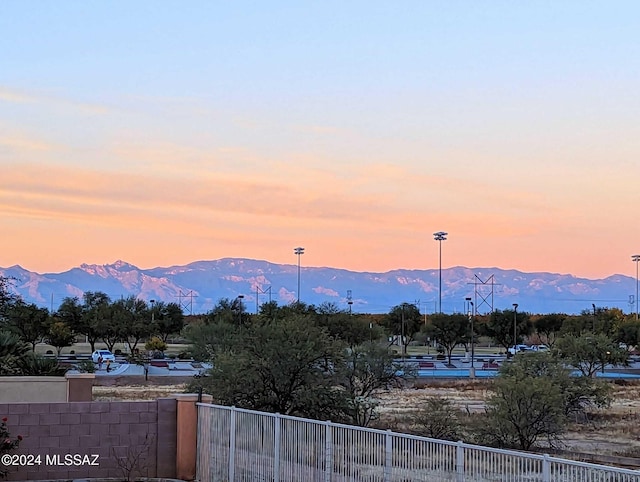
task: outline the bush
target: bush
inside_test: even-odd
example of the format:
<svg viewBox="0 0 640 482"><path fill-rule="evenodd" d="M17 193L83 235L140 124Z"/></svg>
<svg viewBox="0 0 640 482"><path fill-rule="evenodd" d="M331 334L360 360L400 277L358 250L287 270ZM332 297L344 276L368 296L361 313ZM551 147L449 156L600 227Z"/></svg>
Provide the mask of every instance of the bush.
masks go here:
<svg viewBox="0 0 640 482"><path fill-rule="evenodd" d="M414 432L422 436L439 439L454 441L460 440L461 436L461 425L459 421L459 410L454 407L451 401L445 398L435 396L426 400L425 404L414 418L412 426Z"/></svg>
<svg viewBox="0 0 640 482"><path fill-rule="evenodd" d="M96 371L96 367L93 361L89 360L83 360L76 365L76 369L81 373L95 373Z"/></svg>
<svg viewBox="0 0 640 482"><path fill-rule="evenodd" d="M0 422L0 455L6 454L18 448L19 444L22 439L22 435L19 435L15 438L13 438L8 430L7 424L8 420L5 416ZM7 470L3 468L6 466L2 463L0 466L0 478L4 478L7 474Z"/></svg>
<svg viewBox="0 0 640 482"><path fill-rule="evenodd" d="M148 351L160 352L164 352L167 348L167 344L158 337L154 337L147 341L145 345L145 349Z"/></svg>

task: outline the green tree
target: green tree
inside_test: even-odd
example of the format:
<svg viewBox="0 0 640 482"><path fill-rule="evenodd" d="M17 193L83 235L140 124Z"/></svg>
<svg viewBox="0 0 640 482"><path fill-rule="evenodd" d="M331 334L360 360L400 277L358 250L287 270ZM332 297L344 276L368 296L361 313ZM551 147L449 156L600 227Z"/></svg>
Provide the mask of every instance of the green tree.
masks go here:
<svg viewBox="0 0 640 482"><path fill-rule="evenodd" d="M532 325L530 320L530 316L526 313L513 310L496 310L491 313L488 321L485 326L486 334L495 340L495 342L503 347L507 350L512 346L520 344L524 338L532 333ZM515 340L514 337L514 317L516 327Z"/></svg>
<svg viewBox="0 0 640 482"><path fill-rule="evenodd" d="M583 414L589 406L606 407L610 401L608 384L586 377L574 377L561 359L550 353L528 353L501 367L499 376L492 387L486 410L488 420L478 428L477 438L484 443L501 447L528 450L542 440L552 446L558 442L566 430L569 417Z"/></svg>
<svg viewBox="0 0 640 482"><path fill-rule="evenodd" d="M167 350L167 345L160 337L155 336L148 340L145 344L145 349L149 352L158 352L162 353Z"/></svg>
<svg viewBox="0 0 640 482"><path fill-rule="evenodd" d="M72 345L75 341L75 336L70 327L66 323L59 321L55 321L50 326L48 332L45 337L47 343L55 347L57 351L57 355L59 358L62 348Z"/></svg>
<svg viewBox="0 0 640 482"><path fill-rule="evenodd" d="M457 441L462 439L462 425L459 418L460 414L460 410L454 406L452 401L446 398L437 396L432 396L427 399L424 404L413 418L413 431L422 436L443 440Z"/></svg>
<svg viewBox="0 0 640 482"><path fill-rule="evenodd" d="M0 276L0 323L4 321L6 314L7 309L20 298L12 292L11 288L17 280L15 278L11 277Z"/></svg>
<svg viewBox="0 0 640 482"><path fill-rule="evenodd" d="M541 340L550 347L553 347L557 338L558 337L567 318L567 314L555 313L540 316L535 322L535 330L538 334Z"/></svg>
<svg viewBox="0 0 640 482"><path fill-rule="evenodd" d="M315 322L318 326L326 328L330 336L343 341L350 347L355 347L355 346L371 340L374 336L373 329L362 316L350 314L348 311L339 309L335 303L323 303L316 309ZM376 330L376 339L378 335L378 330Z"/></svg>
<svg viewBox="0 0 640 482"><path fill-rule="evenodd" d="M394 341L398 341L402 347L402 353L406 355L406 349L409 344L413 340L415 336L422 328L422 319L418 308L413 304L407 303L403 303L392 308L388 314L384 319L383 323L388 332L394 339Z"/></svg>
<svg viewBox="0 0 640 482"><path fill-rule="evenodd" d="M246 312L246 308L241 298L237 297L233 299L227 298L221 298L214 307L207 315L207 320L211 323L222 322L240 325L246 324L249 320L249 316Z"/></svg>
<svg viewBox="0 0 640 482"><path fill-rule="evenodd" d="M63 300L54 317L58 321L64 322L71 328L74 333L85 336L91 347L91 352L95 351L95 344L103 337L105 328L108 324L111 315L110 310L110 299L105 293L99 292L85 292L82 298L82 304L77 297L68 297Z"/></svg>
<svg viewBox="0 0 640 482"><path fill-rule="evenodd" d="M13 376L22 374L23 359L30 353L30 346L22 340L18 335L7 330L0 330L0 376Z"/></svg>
<svg viewBox="0 0 640 482"><path fill-rule="evenodd" d="M618 324L614 339L616 342L621 343L628 347L637 347L640 343L640 323L634 319L629 319Z"/></svg>
<svg viewBox="0 0 640 482"><path fill-rule="evenodd" d="M66 370L61 367L57 360L47 359L32 352L29 344L25 342L15 333L4 330L0 330L0 376L56 376L64 374Z"/></svg>
<svg viewBox="0 0 640 482"><path fill-rule="evenodd" d="M495 381L486 407L487 423L482 428L479 437L484 443L504 448L516 448L529 451L539 440L545 440L550 446L555 446L566 429L567 420L564 412L563 395L560 387L552 376L533 376L521 365L531 360L529 356L516 357L512 363L503 365L502 373Z"/></svg>
<svg viewBox="0 0 640 482"><path fill-rule="evenodd" d="M559 357L578 370L586 377L595 377L598 370L604 370L606 365L617 365L626 364L628 359L629 354L627 350L621 349L617 343L607 335L603 334L585 333L579 336L566 335L558 339L555 349Z"/></svg>
<svg viewBox="0 0 640 482"><path fill-rule="evenodd" d="M450 315L444 314L434 314L429 317L430 322L427 326L426 330L430 337L436 340L440 346L444 349L447 355L449 364L451 364L452 353L454 349L458 344L465 343L470 337L470 324L467 316L463 314L454 314Z"/></svg>
<svg viewBox="0 0 640 482"><path fill-rule="evenodd" d="M151 324L151 314L147 305L144 301L133 296L130 296L126 298L118 300L111 305L111 323L114 333L113 339L120 339L126 342L129 349L129 353L133 353L141 340L150 336L155 331L155 327Z"/></svg>
<svg viewBox="0 0 640 482"><path fill-rule="evenodd" d="M18 298L6 311L6 327L20 336L23 341L31 344L33 352L38 343L41 342L46 334L49 321L49 313L47 309L38 307L32 303L28 304Z"/></svg>
<svg viewBox="0 0 640 482"><path fill-rule="evenodd" d="M170 303L166 304L159 301L152 309L155 311L155 328L156 332L165 343L166 343L170 335L178 334L183 330L185 322L182 308L176 303Z"/></svg>
<svg viewBox="0 0 640 482"><path fill-rule="evenodd" d="M335 388L337 381L336 367L342 356L342 346L334 340L323 330L314 325L310 316L298 315L265 325L255 324L237 328L234 334L235 343L225 343L229 338L220 337L220 327L202 325L198 330L188 331L189 337L195 333L212 342L209 348L202 347L198 351L211 354L213 367L204 378L197 379L190 389L202 386L205 392L212 394L217 402L240 407L312 418L334 418L345 413L345 395ZM231 323L221 322L221 326L235 326ZM211 328L213 333L206 336Z"/></svg>
<svg viewBox="0 0 640 482"><path fill-rule="evenodd" d="M400 388L405 380L412 377L415 373L407 372L407 368L400 364L395 362L393 356L388 352L387 348L376 343L369 342L347 349L345 359L341 366L339 375L340 383L348 395L347 408L350 423L361 426L368 426L377 416L378 401L375 397L383 390L388 390L393 387Z"/></svg>

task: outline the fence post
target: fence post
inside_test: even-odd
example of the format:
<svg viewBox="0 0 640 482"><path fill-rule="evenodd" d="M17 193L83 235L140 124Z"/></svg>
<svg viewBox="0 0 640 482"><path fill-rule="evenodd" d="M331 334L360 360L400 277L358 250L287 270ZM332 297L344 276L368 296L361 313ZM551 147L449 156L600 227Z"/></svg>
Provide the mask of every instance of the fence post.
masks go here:
<svg viewBox="0 0 640 482"><path fill-rule="evenodd" d="M385 455L384 478L384 482L391 482L392 468L392 431L387 429L385 436Z"/></svg>
<svg viewBox="0 0 640 482"><path fill-rule="evenodd" d="M273 472L274 470L273 479L274 482L279 482L280 470L280 457L281 435L281 418L280 414L276 413L274 420L274 465Z"/></svg>
<svg viewBox="0 0 640 482"><path fill-rule="evenodd" d="M183 480L193 480L196 475L196 469L199 450L197 444L198 408L196 404L198 398L197 394L177 394L173 396L177 399L176 416L176 473L177 477ZM207 401L211 401L210 397Z"/></svg>
<svg viewBox="0 0 640 482"><path fill-rule="evenodd" d="M235 407L231 407L230 418L230 423L229 427L230 433L229 441L230 439L229 454L229 465L228 469L229 481L235 481L235 456L236 434L236 415L237 415Z"/></svg>
<svg viewBox="0 0 640 482"><path fill-rule="evenodd" d="M333 469L333 451L332 428L331 421L325 421L325 479L324 477L325 482L331 482L332 475Z"/></svg>
<svg viewBox="0 0 640 482"><path fill-rule="evenodd" d="M464 444L462 441L458 441L456 445L456 473L457 475L456 480L459 482L463 482L465 479L464 453Z"/></svg>
<svg viewBox="0 0 640 482"><path fill-rule="evenodd" d="M543 475L543 482L551 482L551 465L550 456L547 454L545 454L543 460L543 465L542 469Z"/></svg>

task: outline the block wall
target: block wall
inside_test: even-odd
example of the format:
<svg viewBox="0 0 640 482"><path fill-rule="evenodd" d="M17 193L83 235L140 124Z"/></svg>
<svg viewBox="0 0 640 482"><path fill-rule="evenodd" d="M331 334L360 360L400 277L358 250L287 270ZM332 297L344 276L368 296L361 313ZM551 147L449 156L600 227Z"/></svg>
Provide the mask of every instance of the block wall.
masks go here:
<svg viewBox="0 0 640 482"><path fill-rule="evenodd" d="M10 467L7 481L117 477L126 479L126 471L131 470L133 476L175 478L176 440L176 399L160 399L155 401L109 402L25 403L0 403L0 418L7 417L7 426L12 436L22 435L23 439L18 450L13 453L28 456L18 461L19 466Z"/></svg>

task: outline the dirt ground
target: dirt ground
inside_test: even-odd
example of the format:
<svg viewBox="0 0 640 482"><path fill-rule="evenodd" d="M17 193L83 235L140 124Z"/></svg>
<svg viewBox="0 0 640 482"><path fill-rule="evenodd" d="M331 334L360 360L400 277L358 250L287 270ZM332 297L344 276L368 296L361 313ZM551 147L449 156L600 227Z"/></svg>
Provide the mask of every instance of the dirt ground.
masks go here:
<svg viewBox="0 0 640 482"><path fill-rule="evenodd" d="M588 423L573 424L563 440L565 450L587 453L631 457L640 457L640 382L634 383L630 382L623 385L613 384L613 403L608 409L596 410L590 413ZM381 422L391 422L399 417L405 417L416 411L429 397L438 396L449 398L462 411L473 414L483 411L485 400L489 394L487 381L458 380L460 381L436 381L415 387L389 391L380 395L380 405ZM94 401L129 400L151 400L170 396L175 393L184 393L186 384L173 381L164 384L161 379L129 385L115 386L93 386Z"/></svg>

